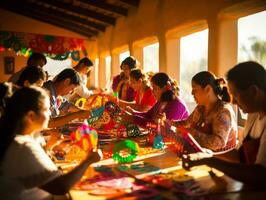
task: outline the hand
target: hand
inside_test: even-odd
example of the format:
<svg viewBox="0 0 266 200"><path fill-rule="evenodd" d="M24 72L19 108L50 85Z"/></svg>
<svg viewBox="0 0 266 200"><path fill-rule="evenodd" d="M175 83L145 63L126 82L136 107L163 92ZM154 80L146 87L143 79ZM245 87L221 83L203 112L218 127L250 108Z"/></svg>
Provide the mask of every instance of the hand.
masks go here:
<svg viewBox="0 0 266 200"><path fill-rule="evenodd" d="M164 125L164 121L166 120L166 114L164 113L158 113L155 118L154 120L156 123L160 123L160 125Z"/></svg>
<svg viewBox="0 0 266 200"><path fill-rule="evenodd" d="M165 126L169 126L169 127L173 126L173 121L168 119L165 119L163 122L164 127Z"/></svg>
<svg viewBox="0 0 266 200"><path fill-rule="evenodd" d="M94 94L96 94L104 92L104 90L100 88L97 88L92 90Z"/></svg>
<svg viewBox="0 0 266 200"><path fill-rule="evenodd" d="M135 110L129 106L126 106L125 108L125 112L126 111L130 113L133 113Z"/></svg>
<svg viewBox="0 0 266 200"><path fill-rule="evenodd" d="M95 150L94 150L89 153L87 159L90 163L94 163L100 161L103 157L102 151L99 149Z"/></svg>
<svg viewBox="0 0 266 200"><path fill-rule="evenodd" d="M123 120L129 122L133 122L134 118L131 113L130 113L126 111L125 111L120 114L122 115L120 115Z"/></svg>
<svg viewBox="0 0 266 200"><path fill-rule="evenodd" d="M68 112L76 112L81 110L77 107L73 105L72 106L71 105L67 111Z"/></svg>
<svg viewBox="0 0 266 200"><path fill-rule="evenodd" d="M189 169L195 166L201 165L208 164L208 161L210 161L212 156L212 154L207 153L203 153L199 152L199 153L184 155L182 155L182 167L186 170L191 170Z"/></svg>

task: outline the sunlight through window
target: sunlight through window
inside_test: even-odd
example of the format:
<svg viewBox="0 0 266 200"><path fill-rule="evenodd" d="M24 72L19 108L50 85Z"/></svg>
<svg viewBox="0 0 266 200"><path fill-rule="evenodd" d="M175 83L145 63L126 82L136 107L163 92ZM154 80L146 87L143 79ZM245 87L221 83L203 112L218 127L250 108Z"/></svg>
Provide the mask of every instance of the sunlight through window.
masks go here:
<svg viewBox="0 0 266 200"><path fill-rule="evenodd" d="M238 24L238 61L241 62L251 60L257 61L265 67L266 67L266 28L265 24L266 20L266 11L264 11L255 14L240 18L239 17Z"/></svg>
<svg viewBox="0 0 266 200"><path fill-rule="evenodd" d="M119 63L121 64L124 59L130 56L130 52L129 51L125 51L127 52L124 52L120 54L119 55Z"/></svg>
<svg viewBox="0 0 266 200"><path fill-rule="evenodd" d="M95 83L94 84L97 89L99 86L99 59L97 58L95 59L94 68L94 79Z"/></svg>
<svg viewBox="0 0 266 200"><path fill-rule="evenodd" d="M145 72L158 72L159 70L159 43L154 43L154 44L146 46L143 49L143 57L144 59L143 68Z"/></svg>
<svg viewBox="0 0 266 200"><path fill-rule="evenodd" d="M181 38L181 42L180 49L181 47L180 62L180 95L182 99L186 102L188 106L190 111L192 111L196 105L194 101L193 97L191 94L191 80L194 75L199 72L208 70L207 66L208 44L208 29L202 31L200 31Z"/></svg>
<svg viewBox="0 0 266 200"><path fill-rule="evenodd" d="M111 56L109 56L105 58L105 67L106 77L105 81L106 85L105 88L111 88L111 79L110 81L111 77Z"/></svg>
<svg viewBox="0 0 266 200"><path fill-rule="evenodd" d="M43 68L44 70L48 72L49 76L49 80L51 80L58 74L63 70L67 68L71 68L72 66L72 60L69 58L65 60L54 60L48 57L46 57L47 61L46 65Z"/></svg>

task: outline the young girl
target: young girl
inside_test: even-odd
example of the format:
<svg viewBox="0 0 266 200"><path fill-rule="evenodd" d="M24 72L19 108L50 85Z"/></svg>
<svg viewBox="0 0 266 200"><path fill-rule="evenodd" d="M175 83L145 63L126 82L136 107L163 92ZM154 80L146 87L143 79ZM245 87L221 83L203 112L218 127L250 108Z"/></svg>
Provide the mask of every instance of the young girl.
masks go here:
<svg viewBox="0 0 266 200"><path fill-rule="evenodd" d="M152 77L151 82L152 86L152 90L157 102L149 111L145 112L134 112L130 115L128 114L124 115L124 119L131 122L144 127L150 122L157 122L163 115L165 113L167 120L185 120L188 116L188 111L186 106L183 101L178 98L177 93L178 90L166 73L157 73Z"/></svg>
<svg viewBox="0 0 266 200"><path fill-rule="evenodd" d="M223 79L216 79L214 75L207 71L203 71L195 75L192 79L192 94L197 104L197 106L187 120L178 122L173 122L172 125L180 126L185 126L194 137L199 143L202 147L210 149L214 151L222 151L234 148L236 144L236 140L237 126L235 118L234 112L231 106L228 102L230 102L230 97L226 87L221 87L221 81L224 85Z"/></svg>
<svg viewBox="0 0 266 200"><path fill-rule="evenodd" d="M42 196L46 198L49 193L59 195L67 193L71 186L79 180L89 165L100 160L100 155L93 151L81 164L68 173L64 174L60 172L52 161L44 151L40 144L33 139L33 134L37 131L47 128L50 115L50 106L49 97L43 89L35 87L25 87L15 92L8 102L0 122L0 128L1 132L0 137L0 167L1 173L0 182L0 199L42 199Z"/></svg>
<svg viewBox="0 0 266 200"><path fill-rule="evenodd" d="M134 102L130 102L124 101L122 100L118 102L120 106L124 108L127 106L128 106L134 110L144 112L148 110L156 103L156 99L152 92L152 90L148 84L146 77L144 73L142 73L140 69L135 69L130 72L130 86L134 89L136 94Z"/></svg>

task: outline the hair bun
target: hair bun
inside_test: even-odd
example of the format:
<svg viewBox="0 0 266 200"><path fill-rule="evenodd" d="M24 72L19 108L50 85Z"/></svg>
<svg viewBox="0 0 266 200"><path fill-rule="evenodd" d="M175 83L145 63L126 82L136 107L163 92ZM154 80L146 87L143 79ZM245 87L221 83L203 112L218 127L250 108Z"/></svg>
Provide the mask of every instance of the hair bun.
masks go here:
<svg viewBox="0 0 266 200"><path fill-rule="evenodd" d="M225 80L223 79L225 78L219 78L214 80L218 83L216 84L222 85L226 84Z"/></svg>

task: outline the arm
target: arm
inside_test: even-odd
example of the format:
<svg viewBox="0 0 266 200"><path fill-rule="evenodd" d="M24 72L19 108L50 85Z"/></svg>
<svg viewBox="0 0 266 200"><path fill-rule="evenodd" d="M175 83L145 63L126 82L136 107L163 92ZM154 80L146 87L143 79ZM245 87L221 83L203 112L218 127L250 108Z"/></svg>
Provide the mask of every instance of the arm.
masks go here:
<svg viewBox="0 0 266 200"><path fill-rule="evenodd" d="M227 143L228 137L232 128L231 117L230 112L226 109L224 109L217 114L216 113L212 122L212 132L208 134L209 133L205 133L193 128L189 130L190 132L193 136L201 145L214 151L222 148L225 147L226 143Z"/></svg>
<svg viewBox="0 0 266 200"><path fill-rule="evenodd" d="M94 93L92 92L94 91L90 91L86 86L87 85L83 85L83 84L79 86L76 88L75 87L75 92L78 96L82 97L87 98Z"/></svg>
<svg viewBox="0 0 266 200"><path fill-rule="evenodd" d="M120 79L120 75L116 75L118 76L113 77L112 84L112 90L115 92L117 92L117 87Z"/></svg>
<svg viewBox="0 0 266 200"><path fill-rule="evenodd" d="M236 180L246 183L250 185L255 185L260 186L264 185L265 188L266 172L266 168L261 165L258 164L254 165L249 165L232 163L218 159L219 158L207 158L199 160L193 161L192 162L189 158L187 159L183 159L183 166L185 169L189 169L191 167L199 165L207 165L211 167L215 168L223 172L227 175L231 177Z"/></svg>
<svg viewBox="0 0 266 200"><path fill-rule="evenodd" d="M59 195L61 195L67 193L74 184L80 179L87 169L89 165L100 160L101 156L100 157L100 153L96 152L92 152L87 158L86 160L85 160L78 166L68 173L60 176L47 183L40 187L41 188L48 192L52 194Z"/></svg>
<svg viewBox="0 0 266 200"><path fill-rule="evenodd" d="M62 126L71 121L78 118L85 119L90 117L90 111L87 111L82 110L75 112L66 114L66 115L53 118L50 118L48 127L50 128L59 127L57 126Z"/></svg>
<svg viewBox="0 0 266 200"><path fill-rule="evenodd" d="M190 114L186 120L179 120L173 121L175 120L168 120L167 123L178 128L180 126L187 128L191 128L190 127L194 120L192 119L196 118L194 116L198 117L196 116L199 115L198 107L197 106L191 114Z"/></svg>
<svg viewBox="0 0 266 200"><path fill-rule="evenodd" d="M132 107L136 106L136 102L134 101L130 102L118 99L118 105L123 108L127 107L128 106Z"/></svg>
<svg viewBox="0 0 266 200"><path fill-rule="evenodd" d="M133 112L134 122L136 124L143 127L146 127L146 124L149 122L154 122L154 113L156 113L156 110L160 109L157 107L159 107L159 103L156 103L151 109L146 112Z"/></svg>

